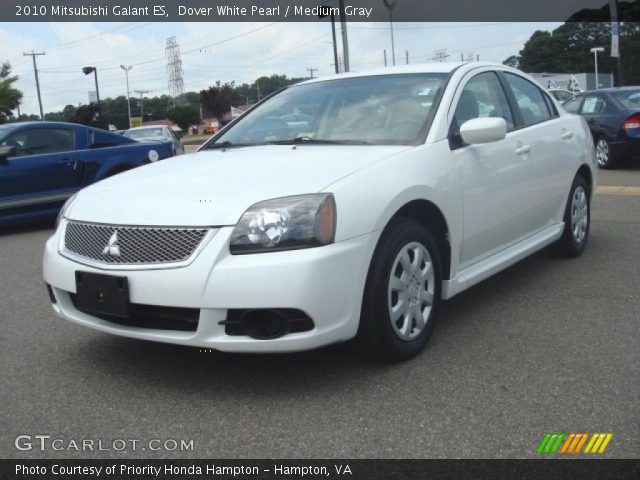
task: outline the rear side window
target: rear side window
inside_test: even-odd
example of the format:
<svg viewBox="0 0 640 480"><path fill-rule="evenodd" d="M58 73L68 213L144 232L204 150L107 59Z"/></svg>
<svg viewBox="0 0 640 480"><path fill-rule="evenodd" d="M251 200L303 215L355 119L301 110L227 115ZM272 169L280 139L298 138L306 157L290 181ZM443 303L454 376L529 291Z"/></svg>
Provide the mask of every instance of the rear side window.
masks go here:
<svg viewBox="0 0 640 480"><path fill-rule="evenodd" d="M519 76L505 72L505 77L513 92L520 110L525 127L543 122L552 118L552 114L549 109L549 106L540 88L533 83Z"/></svg>
<svg viewBox="0 0 640 480"><path fill-rule="evenodd" d="M582 114L595 114L604 113L606 106L604 99L601 96L591 95L586 97L582 109Z"/></svg>

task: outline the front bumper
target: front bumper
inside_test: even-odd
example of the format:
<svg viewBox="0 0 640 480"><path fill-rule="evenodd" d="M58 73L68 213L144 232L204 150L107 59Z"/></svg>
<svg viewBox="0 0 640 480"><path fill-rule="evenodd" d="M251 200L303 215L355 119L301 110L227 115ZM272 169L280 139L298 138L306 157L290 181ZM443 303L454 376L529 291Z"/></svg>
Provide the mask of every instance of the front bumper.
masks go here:
<svg viewBox="0 0 640 480"><path fill-rule="evenodd" d="M347 340L357 333L362 298L367 272L379 231L323 247L281 252L241 255L230 255L228 247L232 227L224 227L208 240L191 263L181 268L133 270L111 268L107 271L81 264L59 254L61 227L46 243L43 264L44 281L51 286L56 301L52 308L61 318L105 332L134 338L237 352L281 352L305 350ZM128 278L131 302L136 304L200 309L198 324L196 332L142 328L114 323L80 311L74 305L70 294L76 293L75 271L120 275ZM314 327L311 331L292 333L273 340L259 340L246 336L233 336L225 334L225 326L218 323L227 319L227 311L231 309L286 309L299 309L312 319Z"/></svg>

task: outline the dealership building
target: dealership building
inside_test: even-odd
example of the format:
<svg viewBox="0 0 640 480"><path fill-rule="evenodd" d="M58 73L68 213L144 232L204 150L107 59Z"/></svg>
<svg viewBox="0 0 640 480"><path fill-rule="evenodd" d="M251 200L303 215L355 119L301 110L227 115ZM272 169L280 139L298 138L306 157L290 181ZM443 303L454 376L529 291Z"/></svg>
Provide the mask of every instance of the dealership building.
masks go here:
<svg viewBox="0 0 640 480"><path fill-rule="evenodd" d="M530 73L536 80L546 88L550 88L590 90L596 90L595 73L557 74L559 73ZM613 79L613 73L598 73L598 78L599 88L606 88L614 86Z"/></svg>

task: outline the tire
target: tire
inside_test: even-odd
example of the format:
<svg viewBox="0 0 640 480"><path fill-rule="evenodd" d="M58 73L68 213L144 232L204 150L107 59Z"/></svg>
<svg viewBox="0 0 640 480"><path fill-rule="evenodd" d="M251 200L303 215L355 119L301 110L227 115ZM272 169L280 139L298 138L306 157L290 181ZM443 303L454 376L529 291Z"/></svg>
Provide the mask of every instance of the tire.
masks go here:
<svg viewBox="0 0 640 480"><path fill-rule="evenodd" d="M571 188L564 214L564 230L562 236L553 246L553 250L559 255L567 257L576 257L582 254L586 246L588 239L590 224L590 188L582 175L578 174L575 178Z"/></svg>
<svg viewBox="0 0 640 480"><path fill-rule="evenodd" d="M615 165L615 160L613 157L612 150L607 138L603 136L599 136L596 141L596 155L598 163L599 168L606 169L612 169Z"/></svg>
<svg viewBox="0 0 640 480"><path fill-rule="evenodd" d="M433 330L440 303L442 278L441 259L435 240L429 231L422 223L410 218L400 218L392 222L384 231L374 253L365 286L359 329L355 341L359 348L368 355L385 361L396 362L406 360L416 355L422 350ZM392 323L391 311L399 311L397 319Z"/></svg>

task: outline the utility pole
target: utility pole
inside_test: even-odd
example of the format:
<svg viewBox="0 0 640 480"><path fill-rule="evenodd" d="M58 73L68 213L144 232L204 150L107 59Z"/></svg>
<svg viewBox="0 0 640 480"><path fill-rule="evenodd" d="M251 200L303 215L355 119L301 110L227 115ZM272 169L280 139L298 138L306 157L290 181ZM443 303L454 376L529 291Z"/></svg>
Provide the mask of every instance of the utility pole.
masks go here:
<svg viewBox="0 0 640 480"><path fill-rule="evenodd" d="M131 108L130 99L129 80L128 76L129 72L133 67L132 65L129 66L121 65L121 67L125 72L126 77L127 97L128 119L128 127L130 130L131 126Z"/></svg>
<svg viewBox="0 0 640 480"><path fill-rule="evenodd" d="M143 95L151 92L151 90L134 90L134 92L140 95L140 103L141 119L142 123L144 123L143 104Z"/></svg>
<svg viewBox="0 0 640 480"><path fill-rule="evenodd" d="M340 15L341 25L342 41L343 45L343 54L344 72L350 72L349 51L348 43L347 24L346 19L345 4L344 0L339 0Z"/></svg>
<svg viewBox="0 0 640 480"><path fill-rule="evenodd" d="M384 61L384 66L387 67L387 53L386 48L384 51L383 49Z"/></svg>
<svg viewBox="0 0 640 480"><path fill-rule="evenodd" d="M39 107L41 120L44 121L44 115L43 111L41 95L39 83L38 73L36 61L36 56L42 56L46 54L45 52L41 52L37 53L34 50L30 53L23 53L23 56L32 56L36 84Z"/></svg>
<svg viewBox="0 0 640 480"><path fill-rule="evenodd" d="M307 68L307 72L308 70L310 73L310 78L313 79L314 77L314 71L318 71L318 69L316 68Z"/></svg>
<svg viewBox="0 0 640 480"><path fill-rule="evenodd" d="M407 49L405 52L406 65L409 65L409 53Z"/></svg>
<svg viewBox="0 0 640 480"><path fill-rule="evenodd" d="M257 79L256 79L256 83L257 95L258 102L260 102L261 98L260 88L259 84L259 80Z"/></svg>
<svg viewBox="0 0 640 480"><path fill-rule="evenodd" d="M394 66L396 65L395 54L394 35L393 28L392 11L396 4L397 0L383 0L384 5L389 11L389 19L391 36L392 56L392 65Z"/></svg>

